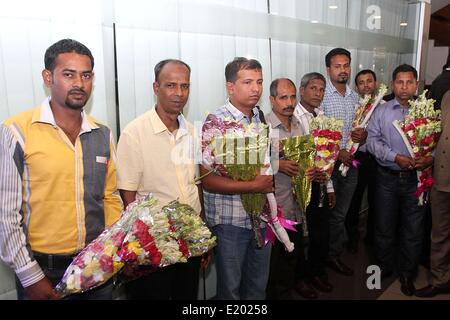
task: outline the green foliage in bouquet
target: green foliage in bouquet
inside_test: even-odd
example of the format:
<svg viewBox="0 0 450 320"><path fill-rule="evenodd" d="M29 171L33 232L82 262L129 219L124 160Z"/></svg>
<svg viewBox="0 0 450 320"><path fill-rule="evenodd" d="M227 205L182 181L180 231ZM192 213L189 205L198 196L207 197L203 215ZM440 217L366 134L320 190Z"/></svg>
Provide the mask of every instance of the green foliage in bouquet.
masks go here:
<svg viewBox="0 0 450 320"><path fill-rule="evenodd" d="M291 178L294 195L299 206L305 213L311 198L312 183L306 176L306 170L314 166L315 148L314 140L312 135L306 135L300 136L291 137L280 140L285 159L297 162L299 169L299 173Z"/></svg>

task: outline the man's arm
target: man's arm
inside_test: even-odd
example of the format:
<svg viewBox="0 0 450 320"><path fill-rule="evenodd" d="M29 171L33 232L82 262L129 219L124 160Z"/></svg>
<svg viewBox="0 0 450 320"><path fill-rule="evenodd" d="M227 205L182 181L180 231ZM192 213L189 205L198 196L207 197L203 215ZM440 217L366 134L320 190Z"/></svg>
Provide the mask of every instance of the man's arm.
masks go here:
<svg viewBox="0 0 450 320"><path fill-rule="evenodd" d="M105 222L106 226L109 226L116 222L120 217L123 207L122 203L117 191L117 185L116 154L115 145L113 137L111 132L110 137L110 158L107 164L106 180L104 194L104 206Z"/></svg>
<svg viewBox="0 0 450 320"><path fill-rule="evenodd" d="M23 218L21 214L22 198L22 178L24 157L22 147L9 129L5 125L0 125L0 258L14 270L22 285L25 289L25 293L29 299L56 299L57 295L38 264L33 258L22 223Z"/></svg>
<svg viewBox="0 0 450 320"><path fill-rule="evenodd" d="M367 128L368 134L367 143L366 141L367 150L377 158L384 161L396 162L397 153L392 150L390 146L386 145L382 140L381 136L382 130L381 126L382 124L382 108L376 108Z"/></svg>
<svg viewBox="0 0 450 320"><path fill-rule="evenodd" d="M144 168L141 152L141 147L139 141L136 140L136 133L127 131L127 127L122 133L118 143L117 154L117 165L118 187L123 203L125 209L131 203L136 200L137 191L143 174Z"/></svg>
<svg viewBox="0 0 450 320"><path fill-rule="evenodd" d="M260 193L268 193L273 192L273 175L257 175L254 181L236 181L230 178L217 175L213 173L210 173L202 179L202 184L205 190L215 193L226 194ZM202 165L200 168L200 175L202 176L209 172Z"/></svg>
<svg viewBox="0 0 450 320"><path fill-rule="evenodd" d="M132 191L120 189L120 191L119 189L120 195L124 204L124 208L126 209L129 204L136 200L136 196L137 192L136 191Z"/></svg>

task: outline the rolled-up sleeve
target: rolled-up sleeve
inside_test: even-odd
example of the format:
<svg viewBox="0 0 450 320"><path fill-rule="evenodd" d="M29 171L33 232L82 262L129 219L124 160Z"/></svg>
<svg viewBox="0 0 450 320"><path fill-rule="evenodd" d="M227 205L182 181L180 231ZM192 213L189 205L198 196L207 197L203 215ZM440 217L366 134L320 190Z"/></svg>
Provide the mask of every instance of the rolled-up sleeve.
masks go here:
<svg viewBox="0 0 450 320"><path fill-rule="evenodd" d="M34 259L29 245L27 239L21 208L22 204L22 184L23 164L24 160L22 147L9 128L4 125L0 125L0 258L13 269L24 287L28 287L44 278L44 274L40 267Z"/></svg>

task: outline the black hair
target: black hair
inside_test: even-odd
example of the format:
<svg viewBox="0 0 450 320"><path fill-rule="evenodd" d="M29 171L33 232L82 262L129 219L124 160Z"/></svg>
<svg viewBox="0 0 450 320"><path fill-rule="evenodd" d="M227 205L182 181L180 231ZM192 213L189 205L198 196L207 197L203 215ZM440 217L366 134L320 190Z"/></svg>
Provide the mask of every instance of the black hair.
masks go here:
<svg viewBox="0 0 450 320"><path fill-rule="evenodd" d="M331 61L332 57L339 55L344 55L348 57L350 63L351 61L351 53L347 50L343 48L335 48L326 54L325 59L326 67L330 67L331 65Z"/></svg>
<svg viewBox="0 0 450 320"><path fill-rule="evenodd" d="M225 77L227 82L231 82L234 83L237 79L237 75L240 70L262 70L262 66L261 65L257 60L253 59L248 59L244 57L235 57L234 60L228 63L225 69Z"/></svg>
<svg viewBox="0 0 450 320"><path fill-rule="evenodd" d="M85 55L89 57L91 61L91 69L95 68L94 67L94 59L90 50L86 46L79 42L75 40L71 39L62 39L52 45L47 49L45 53L44 60L45 69L52 71L54 70L56 64L56 60L59 54L67 53L71 53L73 52L78 54Z"/></svg>
<svg viewBox="0 0 450 320"><path fill-rule="evenodd" d="M270 96L275 97L278 95L278 90L277 92L278 87L278 83L282 80L288 81L294 88L295 91L296 89L296 87L293 81L288 78L280 78L273 80L270 86Z"/></svg>
<svg viewBox="0 0 450 320"><path fill-rule="evenodd" d="M376 73L373 71L369 69L365 69L360 71L359 71L355 77L355 83L357 86L357 80L359 76L367 74L371 74L373 77L375 82L377 80Z"/></svg>
<svg viewBox="0 0 450 320"><path fill-rule="evenodd" d="M154 68L155 77L155 81L159 83L159 75L165 65L169 63L173 63L183 65L188 69L189 73L191 72L191 69L189 65L183 61L176 59L168 59L158 62Z"/></svg>
<svg viewBox="0 0 450 320"><path fill-rule="evenodd" d="M310 81L318 79L323 81L326 87L326 80L324 76L320 73L316 72L312 72L304 75L301 80L300 87L306 88Z"/></svg>
<svg viewBox="0 0 450 320"><path fill-rule="evenodd" d="M395 68L392 75L392 80L395 81L397 74L401 72L412 72L415 79L417 80L418 76L417 71L413 66L406 64L402 64Z"/></svg>

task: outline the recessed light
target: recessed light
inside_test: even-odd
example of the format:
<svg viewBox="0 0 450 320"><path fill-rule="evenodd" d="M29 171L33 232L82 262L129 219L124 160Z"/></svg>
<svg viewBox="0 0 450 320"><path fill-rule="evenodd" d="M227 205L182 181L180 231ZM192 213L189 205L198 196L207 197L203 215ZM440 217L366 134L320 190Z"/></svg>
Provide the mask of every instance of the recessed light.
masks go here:
<svg viewBox="0 0 450 320"><path fill-rule="evenodd" d="M402 22L401 21L400 26L406 26L409 24L406 22Z"/></svg>
<svg viewBox="0 0 450 320"><path fill-rule="evenodd" d="M331 5L330 4L329 9L336 9L339 7L336 5Z"/></svg>
<svg viewBox="0 0 450 320"><path fill-rule="evenodd" d="M311 23L315 24L320 22L316 20L311 20Z"/></svg>

